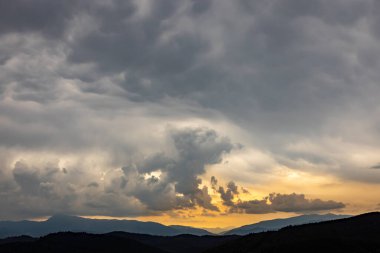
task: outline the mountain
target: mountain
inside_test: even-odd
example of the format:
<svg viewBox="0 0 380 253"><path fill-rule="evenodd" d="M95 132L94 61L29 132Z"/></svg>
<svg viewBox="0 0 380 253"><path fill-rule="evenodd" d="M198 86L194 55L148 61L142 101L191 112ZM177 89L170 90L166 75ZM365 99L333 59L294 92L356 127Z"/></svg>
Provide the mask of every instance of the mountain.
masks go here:
<svg viewBox="0 0 380 253"><path fill-rule="evenodd" d="M207 251L207 253L230 253L234 252L245 253L251 252L270 253L275 252L288 253L299 253L303 252L314 253L341 253L352 252L359 253L380 252L380 212L375 212L361 215L349 218L335 220L287 227L280 230L247 235Z"/></svg>
<svg viewBox="0 0 380 253"><path fill-rule="evenodd" d="M133 220L117 220L95 219L89 219L80 217L63 215L55 215L45 221L40 222L28 221L0 221L0 238L23 235L34 236L41 236L53 233L65 231L77 232L100 233L106 233L114 231L123 231L133 233L172 236L182 234L211 235L211 233L206 230L183 226L167 226L154 222L144 222Z"/></svg>
<svg viewBox="0 0 380 253"><path fill-rule="evenodd" d="M28 236L23 235L21 236L13 237L9 237L4 239L0 239L0 245L3 244L15 243L26 242L33 242L37 240L38 239Z"/></svg>
<svg viewBox="0 0 380 253"><path fill-rule="evenodd" d="M314 223L319 222L339 219L351 217L350 215L343 215L327 214L323 215L315 214L311 214L309 215L303 215L289 218L279 219L268 220L236 228L223 233L225 235L234 235L232 234L241 235L246 235L252 233L256 233L268 231L275 231L288 226L295 225L300 225L310 223Z"/></svg>
<svg viewBox="0 0 380 253"><path fill-rule="evenodd" d="M147 253L151 252L162 253L200 253L208 249L216 247L239 237L237 236L197 236L193 235L163 236L158 236L120 232L114 232L106 234L94 234L66 232L61 232L48 235L40 238L22 237L9 238L0 240L0 253L31 253L37 252L41 253L48 252L79 252L84 253L91 252L132 252Z"/></svg>
<svg viewBox="0 0 380 253"><path fill-rule="evenodd" d="M91 253L109 252L118 253L129 252L152 253L168 253L168 252L136 241L131 239L111 236L103 235L98 235L82 233L74 233L69 232L65 233L59 233L46 236L31 242L19 242L0 244L0 253L32 253L36 252L43 253L47 252L61 253L72 252Z"/></svg>
<svg viewBox="0 0 380 253"><path fill-rule="evenodd" d="M380 212L375 212L348 218L286 227L276 231L263 232L244 236L198 236L192 235L158 236L120 232L115 232L104 234L96 234L65 232L51 234L40 238L33 238L25 236L0 240L0 253L28 253L37 252L41 253L50 252L66 252L99 253L106 252L173 253L231 253L235 252L244 253L252 252L265 253L302 253L306 252L311 253L343 253L350 252L359 253L380 252Z"/></svg>
<svg viewBox="0 0 380 253"><path fill-rule="evenodd" d="M211 233L221 235L225 232L237 227L233 226L230 226L228 227L213 227L201 228L204 229L210 232Z"/></svg>
<svg viewBox="0 0 380 253"><path fill-rule="evenodd" d="M132 239L143 243L155 247L162 249L169 252L189 253L193 253L202 252L207 249L213 248L215 247L236 239L240 237L235 235L225 236L200 236L185 234L174 236L157 236L138 234L134 234L122 232L114 232L109 235Z"/></svg>
<svg viewBox="0 0 380 253"><path fill-rule="evenodd" d="M178 231L180 231L181 234L188 234L201 236L206 235L212 235L214 234L204 229L191 227L187 226L175 225L168 226Z"/></svg>

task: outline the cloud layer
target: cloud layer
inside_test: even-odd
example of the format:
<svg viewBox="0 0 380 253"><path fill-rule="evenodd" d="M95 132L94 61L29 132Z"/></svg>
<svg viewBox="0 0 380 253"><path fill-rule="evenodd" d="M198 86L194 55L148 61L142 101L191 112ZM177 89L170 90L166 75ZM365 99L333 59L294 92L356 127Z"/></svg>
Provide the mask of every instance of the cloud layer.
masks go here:
<svg viewBox="0 0 380 253"><path fill-rule="evenodd" d="M242 168L231 162L232 171L220 170L215 176L221 181L241 180L256 181L243 176L255 172L268 179L277 173L279 168L332 177L344 181L379 185L380 179L378 168L380 107L378 101L380 56L378 2L373 0L354 1L295 0L246 1L212 0L82 1L15 0L0 2L0 192L5 208L0 215L9 218L47 215L60 209L71 213L113 215L138 215L198 206L215 212L219 209L208 193L215 189L225 206L239 205L246 212L327 210L342 207L342 203L308 199L303 195L270 194L266 199L236 203L233 198L240 190L232 184L223 189L214 181L210 186L200 181L211 166L218 166L237 160L235 150L254 150L260 161ZM275 201L289 202L288 209Z"/></svg>
<svg viewBox="0 0 380 253"><path fill-rule="evenodd" d="M328 210L340 209L346 207L343 203L330 200L329 201L325 201L318 199L307 199L304 194L279 194L273 193L261 200L240 201L231 211L236 212L242 211L246 213L253 214L259 214L275 212L295 212L300 213L321 211Z"/></svg>
<svg viewBox="0 0 380 253"><path fill-rule="evenodd" d="M328 210L341 209L346 206L344 203L331 200L326 201L319 199L309 199L303 194L295 194L297 193L288 194L272 193L262 199L240 200L239 195L238 187L232 180L226 185L226 189L222 186L218 186L217 190L223 203L227 208L228 212L233 213L259 214L263 214L279 212L289 212L302 213L324 211ZM216 189L217 181L215 177L210 178L215 189ZM245 192L243 193L249 194L249 192Z"/></svg>

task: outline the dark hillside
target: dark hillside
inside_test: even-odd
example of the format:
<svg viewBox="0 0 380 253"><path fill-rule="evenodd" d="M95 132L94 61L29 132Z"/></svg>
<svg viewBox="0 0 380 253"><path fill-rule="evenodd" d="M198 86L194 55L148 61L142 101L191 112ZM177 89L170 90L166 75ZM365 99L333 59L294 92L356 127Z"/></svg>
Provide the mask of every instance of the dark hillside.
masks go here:
<svg viewBox="0 0 380 253"><path fill-rule="evenodd" d="M155 236L143 234L137 234L122 232L114 232L106 234L94 234L66 232L61 232L44 236L39 239L26 236L15 237L0 240L0 253L6 253L10 252L17 253L26 253L37 252L41 253L48 252L80 252L84 253L91 252L129 252L148 253L152 252L163 253L199 253L227 242L238 238L238 236L199 236L189 235L167 236Z"/></svg>
<svg viewBox="0 0 380 253"><path fill-rule="evenodd" d="M340 252L344 253L351 252L380 252L380 213L375 212L344 219L304 225L287 227L275 232L267 232L248 235L226 244L208 251L208 253L253 252L269 253L274 252L280 252L285 253L290 252L294 253L299 252L328 252Z"/></svg>
<svg viewBox="0 0 380 253"><path fill-rule="evenodd" d="M202 252L207 249L212 248L233 240L239 238L239 236L199 236L191 235L165 236L156 236L141 234L136 234L121 232L115 232L108 234L110 235L119 237L124 238L132 239L143 243L149 245L171 252L192 253Z"/></svg>
<svg viewBox="0 0 380 253"><path fill-rule="evenodd" d="M3 253L65 253L69 252L72 253L102 253L106 252L119 253L133 252L146 253L167 253L166 251L126 238L115 237L106 235L98 235L83 233L74 233L69 232L65 233L58 233L49 235L33 242L17 242L0 245L0 252Z"/></svg>

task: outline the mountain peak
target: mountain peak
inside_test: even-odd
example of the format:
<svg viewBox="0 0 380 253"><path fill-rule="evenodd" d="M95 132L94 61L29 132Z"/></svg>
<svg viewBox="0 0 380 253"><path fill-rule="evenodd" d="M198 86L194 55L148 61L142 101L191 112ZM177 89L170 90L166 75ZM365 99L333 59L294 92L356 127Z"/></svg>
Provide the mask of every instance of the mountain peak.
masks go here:
<svg viewBox="0 0 380 253"><path fill-rule="evenodd" d="M288 226L300 225L310 223L314 223L319 222L339 219L346 218L350 217L350 215L325 214L304 214L302 215L296 216L288 218L282 218L278 219L268 220L261 221L257 223L246 225L228 231L222 234L229 235L234 234L241 235L245 235L251 233L257 233L267 231L275 231Z"/></svg>
<svg viewBox="0 0 380 253"><path fill-rule="evenodd" d="M72 221L76 221L84 219L84 218L76 216L69 215L63 214L54 214L56 215L52 215L49 219L46 220L49 222L53 222L51 221L58 222L56 221L63 222Z"/></svg>

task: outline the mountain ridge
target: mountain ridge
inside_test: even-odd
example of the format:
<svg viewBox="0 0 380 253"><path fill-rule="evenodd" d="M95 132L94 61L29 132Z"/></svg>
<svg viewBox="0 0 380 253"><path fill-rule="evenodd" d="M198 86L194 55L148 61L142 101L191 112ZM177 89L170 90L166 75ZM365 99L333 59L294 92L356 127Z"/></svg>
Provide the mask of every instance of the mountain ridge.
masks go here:
<svg viewBox="0 0 380 253"><path fill-rule="evenodd" d="M351 217L314 223L285 227L277 231L271 231L241 236L236 235L224 236L198 236L189 234L173 236L159 236L118 232L99 234L65 232L55 233L39 238L33 238L24 236L0 240L0 253L10 253L55 252L59 253L63 252L100 253L106 252L175 253L249 253L253 252L268 253L280 252L285 253L321 253L343 253L350 252L361 253L380 252L380 212L374 212Z"/></svg>
<svg viewBox="0 0 380 253"><path fill-rule="evenodd" d="M76 232L85 232L97 234L101 234L116 231L121 231L133 233L171 236L189 233L196 235L213 235L209 232L207 230L184 226L168 226L155 222L147 221L127 220L105 219L92 219L75 216L57 214L59 215L54 215L45 221L30 221L26 220L20 221L0 221L0 238L23 235L34 236L43 236L52 233L67 231Z"/></svg>
<svg viewBox="0 0 380 253"><path fill-rule="evenodd" d="M299 253L303 252L314 253L321 253L352 252L359 253L380 252L380 212L373 212L351 217L315 223L284 227L278 231L271 231L246 235L225 244L206 251L205 253L231 253L235 252L244 253L254 252L269 253L277 252L286 253Z"/></svg>
<svg viewBox="0 0 380 253"><path fill-rule="evenodd" d="M350 215L340 215L329 213L327 214L306 214L292 217L288 218L283 218L268 220L261 221L256 223L246 225L229 230L222 233L224 235L230 235L234 234L239 235L246 235L252 233L257 233L269 231L275 231L285 227L290 226L306 224L325 221L340 219L344 218L353 217Z"/></svg>
<svg viewBox="0 0 380 253"><path fill-rule="evenodd" d="M0 239L0 253L7 253L62 252L79 252L83 253L92 252L135 252L148 253L152 252L159 253L174 253L178 252L185 253L200 253L207 249L216 247L239 237L240 236L211 236L207 235L201 236L187 234L183 234L174 236L161 236L129 233L125 232L116 231L111 233L101 234L95 234L80 232L65 232L53 233L39 238L35 238L26 236L22 236L4 239Z"/></svg>

